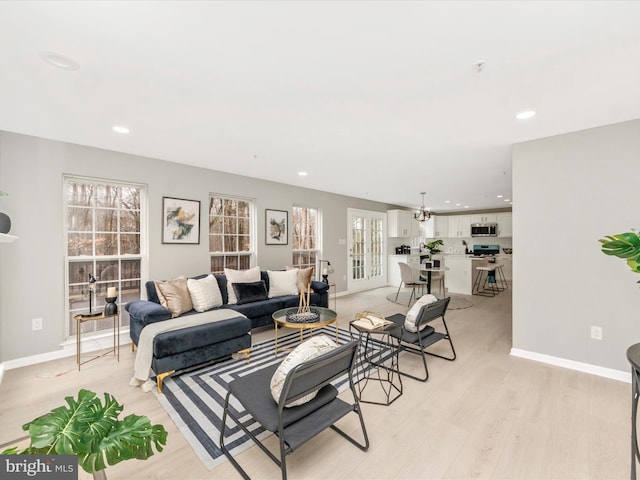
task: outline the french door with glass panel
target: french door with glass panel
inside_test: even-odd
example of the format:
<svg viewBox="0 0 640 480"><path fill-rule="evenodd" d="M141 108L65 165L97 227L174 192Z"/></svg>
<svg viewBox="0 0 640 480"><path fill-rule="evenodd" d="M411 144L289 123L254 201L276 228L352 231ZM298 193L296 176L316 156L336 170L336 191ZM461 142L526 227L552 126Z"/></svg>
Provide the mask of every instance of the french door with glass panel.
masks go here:
<svg viewBox="0 0 640 480"><path fill-rule="evenodd" d="M385 286L386 282L386 213L353 209L348 209L349 224L348 233L349 256L348 261L348 283L347 287L349 292L360 291Z"/></svg>

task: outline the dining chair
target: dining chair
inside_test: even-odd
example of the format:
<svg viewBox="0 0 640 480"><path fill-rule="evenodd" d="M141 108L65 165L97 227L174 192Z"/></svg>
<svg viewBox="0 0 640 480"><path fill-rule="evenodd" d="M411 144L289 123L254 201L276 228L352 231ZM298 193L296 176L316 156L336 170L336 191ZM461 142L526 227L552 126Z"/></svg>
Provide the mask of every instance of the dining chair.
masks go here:
<svg viewBox="0 0 640 480"><path fill-rule="evenodd" d="M416 288L420 287L422 295L424 292L424 286L427 285L427 282L417 278L418 276L410 266L406 263L402 262L397 262L400 268L401 274L401 282L398 288L395 300L397 302L400 290L403 284L407 287L413 288L409 299L408 306L411 305L411 301L418 298L416 294Z"/></svg>
<svg viewBox="0 0 640 480"><path fill-rule="evenodd" d="M431 289L432 293L434 284L438 283L438 291L441 296L445 296L445 272L444 271L440 272L432 272L431 281ZM440 267L444 267L444 255L438 254L432 256L432 262L439 262Z"/></svg>

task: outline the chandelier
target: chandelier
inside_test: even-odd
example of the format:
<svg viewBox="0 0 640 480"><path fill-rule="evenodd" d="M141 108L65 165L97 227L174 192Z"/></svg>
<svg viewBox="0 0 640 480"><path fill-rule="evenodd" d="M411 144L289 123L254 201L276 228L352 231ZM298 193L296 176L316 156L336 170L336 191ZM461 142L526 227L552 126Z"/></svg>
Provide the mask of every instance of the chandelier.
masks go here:
<svg viewBox="0 0 640 480"><path fill-rule="evenodd" d="M421 192L422 198L422 205L420 209L414 214L414 218L418 221L420 222L424 222L428 220L430 218L431 214L426 208L424 202L424 196L426 192Z"/></svg>

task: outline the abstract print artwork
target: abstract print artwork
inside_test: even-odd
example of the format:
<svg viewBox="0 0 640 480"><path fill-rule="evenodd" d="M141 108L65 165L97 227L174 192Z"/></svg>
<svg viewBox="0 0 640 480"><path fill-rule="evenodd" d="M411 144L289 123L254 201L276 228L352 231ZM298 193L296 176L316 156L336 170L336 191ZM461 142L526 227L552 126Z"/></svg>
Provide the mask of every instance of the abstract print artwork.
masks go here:
<svg viewBox="0 0 640 480"><path fill-rule="evenodd" d="M288 245L288 211L265 209L265 237L267 245Z"/></svg>
<svg viewBox="0 0 640 480"><path fill-rule="evenodd" d="M200 201L182 199L167 197L163 197L163 201L162 214L163 218L162 243L173 244L200 244Z"/></svg>

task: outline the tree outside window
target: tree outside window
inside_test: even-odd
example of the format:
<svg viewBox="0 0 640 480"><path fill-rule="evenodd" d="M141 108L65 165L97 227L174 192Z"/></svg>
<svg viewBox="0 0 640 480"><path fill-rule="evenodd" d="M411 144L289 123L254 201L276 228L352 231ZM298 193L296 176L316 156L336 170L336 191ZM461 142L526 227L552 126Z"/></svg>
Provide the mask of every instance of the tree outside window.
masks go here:
<svg viewBox="0 0 640 480"><path fill-rule="evenodd" d="M300 268L317 267L317 262L320 258L319 243L319 210L311 208L293 206L293 213L292 232L293 254L293 266Z"/></svg>
<svg viewBox="0 0 640 480"><path fill-rule="evenodd" d="M224 274L224 268L238 269L247 269L251 267L252 260L254 256L253 247L255 243L253 236L256 234L252 231L253 209L253 204L252 200L227 197L215 194L210 196L209 203L209 249L211 256L211 272L215 274Z"/></svg>
<svg viewBox="0 0 640 480"><path fill-rule="evenodd" d="M90 274L96 279L95 307L99 310L103 308L108 287L115 287L117 291L121 326L129 326L129 316L122 306L130 301L140 299L141 281L143 223L145 187L141 186L67 177L65 181L65 200L67 251L67 301L68 336L77 335L74 315L88 313L89 303L87 288ZM83 328L99 331L112 328L112 319L86 323Z"/></svg>

